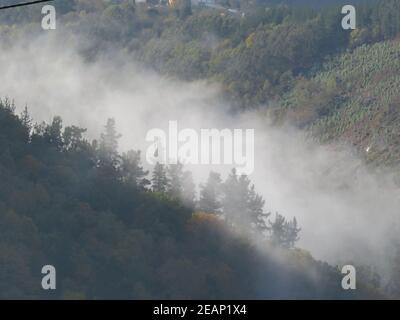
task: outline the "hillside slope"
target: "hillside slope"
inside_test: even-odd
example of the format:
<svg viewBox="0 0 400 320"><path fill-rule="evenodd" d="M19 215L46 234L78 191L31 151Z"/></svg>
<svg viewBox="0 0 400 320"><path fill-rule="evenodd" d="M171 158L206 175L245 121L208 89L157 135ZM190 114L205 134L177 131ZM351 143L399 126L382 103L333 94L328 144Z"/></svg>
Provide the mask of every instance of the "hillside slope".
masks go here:
<svg viewBox="0 0 400 320"><path fill-rule="evenodd" d="M370 45L365 45L335 58L324 65L322 69L311 79L304 78L298 81L294 89L285 96L277 114L282 117L282 112L291 120L301 126L309 127L313 135L323 142L338 141L344 141L353 145L370 161L387 166L396 166L400 164L400 93L398 89L400 85L400 43L396 41L389 41Z"/></svg>
<svg viewBox="0 0 400 320"><path fill-rule="evenodd" d="M49 125L36 126L33 134L29 135L30 121L26 114L20 119L14 115L12 104L3 101L0 111L0 298L61 298L114 299L173 298L196 299L244 298L369 298L378 296L376 292L360 284L357 291L344 291L341 287L341 274L333 267L313 260L310 255L299 250L273 249L260 251L247 240L230 232L213 215L193 213L178 202L153 192L138 190L116 178L110 170L95 164L96 148L79 136L82 132L75 127L67 127L62 134L59 118ZM41 289L41 267L50 264L57 268L57 290L49 292ZM277 260L269 252L274 252L281 257Z"/></svg>

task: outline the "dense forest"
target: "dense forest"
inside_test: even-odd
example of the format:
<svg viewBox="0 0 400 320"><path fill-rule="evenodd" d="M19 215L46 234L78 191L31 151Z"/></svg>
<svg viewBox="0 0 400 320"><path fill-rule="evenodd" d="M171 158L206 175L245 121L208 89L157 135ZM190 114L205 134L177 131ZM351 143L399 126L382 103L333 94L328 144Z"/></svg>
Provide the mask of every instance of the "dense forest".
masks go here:
<svg viewBox="0 0 400 320"><path fill-rule="evenodd" d="M143 299L156 298L229 299L268 298L375 298L381 295L367 282L356 293L343 291L340 286L341 276L338 269L314 260L307 252L293 248L299 233L296 220L288 221L278 214L265 225L262 198L256 194L247 177L236 175L234 170L224 184L217 173L211 173L206 185L202 186L198 208L194 214L194 193L182 187L185 174L180 166L165 168L159 164L155 166L150 181L145 178L149 175L140 165L140 152L134 150L120 156L117 151L117 135L113 119L109 120L99 141L88 142L83 136L85 130L74 126L63 128L61 118L56 118L49 124L33 125L26 109L20 116L15 115L13 105L6 100L0 103L0 144L2 152L0 158L0 206L1 210L0 227L1 248L0 253L1 298L24 298L107 299L126 298ZM55 293L40 289L41 267L50 261L56 266L60 282ZM244 227L245 215L249 218L248 228L259 234L259 242L265 248L261 251L241 232L233 233L228 229ZM281 252L283 262L277 260L271 255ZM224 215L229 224L221 222L220 215ZM218 191L224 193L219 203Z"/></svg>
<svg viewBox="0 0 400 320"><path fill-rule="evenodd" d="M29 113L29 104L20 115L5 91L0 90L3 97L0 106L0 298L100 299L105 298L153 299L319 298L356 299L391 297L400 298L400 276L397 265L392 266L391 277L383 282L371 266L360 266L357 291L342 291L340 268L314 259L308 251L298 248L296 244L304 231L301 221L285 218L285 212L268 212L268 199L264 199L248 176L239 175L234 168L225 179L217 172L211 172L204 183L196 185L190 172L180 163L168 166L158 163L149 171L144 168L141 150L119 151L118 123L109 118L100 137L91 141L86 136L87 130L74 125L63 127L63 119L56 117L50 122L35 123ZM135 61L165 77L189 82L202 80L219 85L233 115L256 111L277 126L289 123L308 133L310 138L322 144L337 143L350 144L371 167L389 169L400 177L400 125L399 66L400 0L353 1L357 8L357 30L343 30L341 25L343 1L277 1L217 0L214 7L178 0L170 3L151 1L58 0L54 2L62 30L59 35L73 38L80 43L81 55L91 64L104 52L125 52ZM0 41L4 46L28 37L36 38L40 28L41 12L36 6L3 11L0 15ZM57 268L58 288L54 293L40 289L41 267L50 262Z"/></svg>
<svg viewBox="0 0 400 320"><path fill-rule="evenodd" d="M303 128L316 128L311 131L317 139L330 140L340 137L363 150L368 147L369 137L360 132L366 122L375 135L374 139L387 141L389 152L385 151L384 162L398 164L399 154L396 148L395 122L386 118L396 118L396 108L390 108L398 99L396 90L383 93L389 89L380 79L382 74L396 77L396 68L387 67L397 65L396 53L397 45L396 38L400 30L400 2L396 0L381 1L357 1L357 29L344 31L341 26L342 16L339 5L342 1L333 2L315 9L309 1L297 2L297 6L290 6L279 0L276 5L262 2L255 4L237 3L239 11L231 12L226 9L234 6L228 3L222 8L200 8L181 1L170 7L131 1L69 1L57 0L58 13L65 29L79 34L82 39L91 39L82 46L85 56L93 59L101 52L118 48L131 52L132 59L138 60L161 74L189 81L204 79L221 84L234 110L241 112L256 108L266 109L279 121L290 121ZM30 32L39 26L30 21L40 18L40 11L30 8L3 13L1 17L0 35L4 43ZM365 58L370 68L357 75L349 74L350 70L357 69ZM359 83L358 79L368 73L369 83ZM367 99L367 107L353 100ZM378 81L383 89L378 92L374 82ZM347 97L356 88L357 96ZM368 157L373 160L379 157Z"/></svg>

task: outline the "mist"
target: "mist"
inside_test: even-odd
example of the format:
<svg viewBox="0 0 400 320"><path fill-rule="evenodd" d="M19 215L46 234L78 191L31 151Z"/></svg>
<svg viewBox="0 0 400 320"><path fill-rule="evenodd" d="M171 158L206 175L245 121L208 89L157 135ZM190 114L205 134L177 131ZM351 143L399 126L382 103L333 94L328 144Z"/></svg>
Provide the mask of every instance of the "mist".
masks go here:
<svg viewBox="0 0 400 320"><path fill-rule="evenodd" d="M167 129L169 121L177 121L179 129L190 128L196 130L212 128L255 129L255 171L250 177L266 201L266 210L272 213L278 212L289 218L296 216L302 229L298 246L307 250L316 258L335 264L353 262L363 264L373 264L385 272L390 254L391 235L395 234L400 195L390 174L377 175L368 169L360 156L347 147L330 145L321 146L307 138L307 134L289 125L274 128L265 114L255 111L239 115L232 114L218 84L201 81L189 83L163 77L135 62L135 58L123 51L98 52L97 57L89 61L81 55L82 43L89 41L70 37L66 40L59 34L44 33L38 37L20 40L6 47L2 45L0 57L0 96L13 99L19 112L26 104L35 122L50 121L56 114L63 118L64 126L74 124L88 129L87 136L89 140L98 138L108 117L115 118L118 130L122 135L120 142L121 151L132 149L140 149L144 155L149 144L145 139L147 131L154 128ZM197 183L205 182L210 170L221 172L225 178L232 166L215 166L193 165L187 168L192 171Z"/></svg>

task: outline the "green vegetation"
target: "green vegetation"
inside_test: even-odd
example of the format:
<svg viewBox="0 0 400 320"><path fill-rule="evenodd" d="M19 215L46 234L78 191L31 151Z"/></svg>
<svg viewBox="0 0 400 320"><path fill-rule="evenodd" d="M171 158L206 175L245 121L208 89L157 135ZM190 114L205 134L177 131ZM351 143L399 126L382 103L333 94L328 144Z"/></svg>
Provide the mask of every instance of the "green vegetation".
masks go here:
<svg viewBox="0 0 400 320"><path fill-rule="evenodd" d="M304 78L297 81L295 87L285 95L281 106L276 112L278 118L290 119L299 125L309 127L312 134L324 142L335 140L347 141L356 146L365 153L368 160L389 166L399 166L400 146L399 107L400 97L399 93L400 79L399 75L400 67L399 59L400 55L400 44L396 41L389 41L360 47L351 52L341 55L325 64L315 76L309 79Z"/></svg>
<svg viewBox="0 0 400 320"><path fill-rule="evenodd" d="M238 176L234 170L224 182L217 173L211 173L207 182L201 186L198 202L191 174L180 165L165 167L158 163L151 173L142 168L140 150L119 154L116 124L110 118L99 141L88 142L84 136L86 130L75 126L63 128L62 119L57 117L49 124L33 125L27 109L18 118L10 101L0 102L0 298L7 298L247 298L380 298L376 290L380 285L375 274L366 267L361 273L357 291L345 292L340 287L341 275L336 268L315 260L306 252L294 247L301 233L296 219L286 220L280 213L272 216L263 210L264 202L247 176ZM358 28L352 32L341 29L340 0L323 7L320 1L303 1L295 7L289 5L292 1L216 1L222 8L191 7L187 1L178 1L171 7L123 1L58 0L58 22L65 28L59 36L79 34L81 53L90 63L106 50L127 51L133 59L166 76L190 81L202 79L220 84L236 112L257 108L271 115L276 125L288 121L309 131L311 136L323 143L346 141L357 147L371 163L392 167L400 165L400 128L399 63L400 0L369 1L357 7ZM32 35L39 29L40 11L30 7L6 12L0 16L0 41L5 44ZM46 264L55 264L60 280L55 294L40 289L40 268ZM241 232L239 225L261 238L266 252L260 252ZM399 279L394 278L389 293L399 297ZM275 261L269 253L279 251L284 263Z"/></svg>
<svg viewBox="0 0 400 320"><path fill-rule="evenodd" d="M82 0L68 1L58 0L59 20L65 29L77 32L84 39L90 39L89 44L85 44L84 53L92 58L103 49L127 50L132 53L132 58L142 62L160 73L186 80L207 79L221 83L227 96L235 107L240 110L257 107L267 107L295 86L298 79L310 77L310 71L318 70L326 59L334 55L339 55L349 49L354 49L360 46L395 38L400 31L400 0L388 0L382 4L375 1L361 1L357 8L358 28L352 32L343 30L341 26L341 9L342 1L337 1L318 9L308 6L306 0L294 7L274 4L274 1L261 1L251 5L245 2L240 2L235 6L229 2L224 4L228 8L239 7L238 13L230 12L225 9L212 9L205 7L182 8L185 14L176 14L176 7L188 5L184 0L171 7L140 3L134 5L132 1L86 1ZM18 30L26 33L39 26L31 24L34 19L40 20L40 11L28 7L0 17L1 26L0 37L5 42L18 37Z"/></svg>
<svg viewBox="0 0 400 320"><path fill-rule="evenodd" d="M310 255L300 250L280 248L280 240L293 225L279 215L274 223L274 242L265 239L265 249L281 251L285 263L276 261L268 255L261 253L242 236L232 234L215 214L195 212L167 193L171 186L162 190L144 189L146 175L138 162L122 160L116 150L116 134L113 121L109 120L99 143L89 143L82 135L84 130L73 126L63 129L61 119L56 117L51 124L32 125L27 111L18 118L14 113L12 104L4 100L0 106L0 298L63 298L67 299L136 298L216 298L355 298L380 297L374 289L364 286L355 292L343 291L340 286L341 275L335 268L313 260ZM47 264L55 265L58 275L57 292L48 292L41 289L41 267ZM290 248L294 243L293 238L282 244ZM237 181L234 171L229 179ZM160 182L157 188L168 180L156 179ZM253 192L251 199L261 201ZM153 177L163 170L157 168ZM139 153L131 153L133 160ZM246 178L240 178L248 185Z"/></svg>

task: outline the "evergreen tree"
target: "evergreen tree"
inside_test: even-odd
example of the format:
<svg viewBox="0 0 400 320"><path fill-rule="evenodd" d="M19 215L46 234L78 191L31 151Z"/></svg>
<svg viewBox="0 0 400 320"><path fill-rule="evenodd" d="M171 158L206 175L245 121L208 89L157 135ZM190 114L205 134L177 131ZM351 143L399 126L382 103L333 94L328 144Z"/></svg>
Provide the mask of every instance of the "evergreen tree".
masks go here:
<svg viewBox="0 0 400 320"><path fill-rule="evenodd" d="M157 162L153 170L152 175L152 180L151 178L153 192L159 192L163 193L167 192L167 191L169 187L169 181L167 177L167 173L164 165Z"/></svg>
<svg viewBox="0 0 400 320"><path fill-rule="evenodd" d="M5 99L0 99L0 103L2 110L9 114L10 114L14 115L16 107L14 101L12 101L8 98L3 98Z"/></svg>
<svg viewBox="0 0 400 320"><path fill-rule="evenodd" d="M150 182L146 177L148 175L149 171L144 170L141 164L141 154L140 150L138 151L130 150L122 156L121 173L122 173L123 181L138 188L142 189L146 189Z"/></svg>
<svg viewBox="0 0 400 320"><path fill-rule="evenodd" d="M265 212L264 209L265 202L261 195L256 193L254 184L252 184L248 176L244 175L238 176L234 168L223 185L223 211L227 220L234 224L240 224L240 225L264 234L269 230L267 219L270 214Z"/></svg>
<svg viewBox="0 0 400 320"><path fill-rule="evenodd" d="M258 232L265 234L269 229L267 223L267 219L271 213L266 213L264 210L265 201L262 196L256 193L254 184L252 185L249 192L248 207L249 214L252 225Z"/></svg>
<svg viewBox="0 0 400 320"><path fill-rule="evenodd" d="M250 181L248 177L244 175L238 176L236 171L237 170L233 168L227 179L223 185L223 212L226 218L230 223L238 225L245 226L247 221L249 221L248 211L250 186Z"/></svg>
<svg viewBox="0 0 400 320"><path fill-rule="evenodd" d="M48 125L44 128L44 132L43 136L46 142L60 150L63 146L62 131L62 119L57 116L53 118L52 123Z"/></svg>
<svg viewBox="0 0 400 320"><path fill-rule="evenodd" d="M288 248L293 248L295 244L299 239L298 234L301 229L297 225L297 221L295 216L292 221L287 221L283 216L276 212L275 220L269 222L271 230L271 239L274 244L282 246Z"/></svg>
<svg viewBox="0 0 400 320"><path fill-rule="evenodd" d="M111 117L107 122L104 133L101 134L99 149L99 167L106 168L110 170L115 171L119 165L120 159L118 152L118 139L122 136L117 133L116 129L115 120Z"/></svg>
<svg viewBox="0 0 400 320"><path fill-rule="evenodd" d="M286 240L285 238L286 243L286 247L290 248L294 247L295 243L299 240L299 236L298 235L301 229L299 227L298 229L297 219L294 217L292 221L290 221L286 222L286 227L285 225L286 231Z"/></svg>
<svg viewBox="0 0 400 320"><path fill-rule="evenodd" d="M168 170L167 171L169 184L168 187L168 194L173 198L180 199L182 195L183 189L183 165L179 162L176 164L172 164L168 166Z"/></svg>
<svg viewBox="0 0 400 320"><path fill-rule="evenodd" d="M194 183L192 173L189 171L185 171L183 174L183 183L182 200L185 205L191 208L195 208L196 204L196 199L195 201L196 195L195 185Z"/></svg>
<svg viewBox="0 0 400 320"><path fill-rule="evenodd" d="M214 172L210 172L208 179L205 185L200 185L200 189L199 210L209 213L221 214L221 210L222 206L220 198L221 194L222 181L220 175L220 174Z"/></svg>
<svg viewBox="0 0 400 320"><path fill-rule="evenodd" d="M270 226L271 230L271 239L273 243L277 245L281 245L284 244L285 240L285 218L281 215L278 213L276 213L274 221L269 221Z"/></svg>
<svg viewBox="0 0 400 320"><path fill-rule="evenodd" d="M80 128L76 126L69 126L64 129L64 130L62 138L63 138L64 146L65 150L72 151L77 151L82 149L87 143L83 138L83 134L88 130L86 129Z"/></svg>
<svg viewBox="0 0 400 320"><path fill-rule="evenodd" d="M19 118L20 118L22 124L26 131L27 142L28 140L29 142L30 137L33 127L33 121L30 115L29 114L27 106L25 106L25 107L21 114Z"/></svg>

